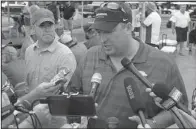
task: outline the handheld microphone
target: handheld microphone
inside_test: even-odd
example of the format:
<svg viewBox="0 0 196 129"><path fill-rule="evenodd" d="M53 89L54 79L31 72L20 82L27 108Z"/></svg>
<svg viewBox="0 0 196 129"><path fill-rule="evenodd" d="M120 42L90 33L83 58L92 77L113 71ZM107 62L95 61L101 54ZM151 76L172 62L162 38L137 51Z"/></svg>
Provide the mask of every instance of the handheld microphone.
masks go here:
<svg viewBox="0 0 196 129"><path fill-rule="evenodd" d="M97 92L97 90L99 86L101 83L102 77L100 73L94 73L91 80L91 85L92 87L90 92L89 95L94 97L95 99Z"/></svg>
<svg viewBox="0 0 196 129"><path fill-rule="evenodd" d="M121 62L121 63L123 66L124 67L135 75L147 88L152 88L153 86L153 84L147 80L144 76L142 76L133 64L127 57L126 57L122 59Z"/></svg>
<svg viewBox="0 0 196 129"><path fill-rule="evenodd" d="M145 105L139 101L143 100L142 99L140 95L140 92L135 81L131 78L127 78L124 80L124 84L125 88L129 101L129 103L134 113L138 114L141 120L143 126L144 128L146 123L147 125L147 122L144 115L145 109Z"/></svg>
<svg viewBox="0 0 196 129"><path fill-rule="evenodd" d="M183 104L179 102L182 96L182 93L175 87L172 89L167 86L163 83L156 83L153 88L152 91L159 97L163 99L163 101L162 105L165 109L169 110L170 109L174 106L175 106L180 109L187 113L187 114L191 115L191 113Z"/></svg>

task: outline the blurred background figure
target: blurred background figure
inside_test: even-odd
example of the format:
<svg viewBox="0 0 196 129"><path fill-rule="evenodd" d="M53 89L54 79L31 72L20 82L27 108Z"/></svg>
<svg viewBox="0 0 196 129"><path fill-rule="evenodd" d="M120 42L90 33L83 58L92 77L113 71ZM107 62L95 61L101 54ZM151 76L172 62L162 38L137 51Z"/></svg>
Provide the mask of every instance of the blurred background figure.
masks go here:
<svg viewBox="0 0 196 129"><path fill-rule="evenodd" d="M24 14L26 18L24 18L24 23L23 28L25 33L25 37L23 43L22 42L22 47L20 51L19 57L21 58L19 59L24 59L26 49L32 44L37 41L37 40L34 29L33 30L31 21L33 13L35 13L39 8L40 10L39 6L35 5L31 5L31 6L25 9L24 8L23 14Z"/></svg>
<svg viewBox="0 0 196 129"><path fill-rule="evenodd" d="M17 51L14 47L10 46L7 45L7 46L2 47L2 70L4 73L8 78L11 84L15 87L16 84L24 81L24 76L25 72L24 67L25 69L25 61L17 58Z"/></svg>
<svg viewBox="0 0 196 129"><path fill-rule="evenodd" d="M57 24L59 19L60 19L60 15L59 4L58 5L56 1L52 1L52 2L49 6L48 4L48 8L52 13L53 11L53 13L55 20L55 24Z"/></svg>
<svg viewBox="0 0 196 129"><path fill-rule="evenodd" d="M83 25L84 34L85 32L85 37L86 41L84 42L84 46L85 45L87 49L89 49L94 46L101 45L99 34L96 32L96 30L90 28L91 24L90 23L88 24L84 26Z"/></svg>
<svg viewBox="0 0 196 129"><path fill-rule="evenodd" d="M192 52L192 48L194 44L195 47L196 43L196 6L193 11L193 12L190 13L191 22L190 25L190 32L188 36L189 36L189 41L188 45L189 47L189 51Z"/></svg>
<svg viewBox="0 0 196 129"><path fill-rule="evenodd" d="M65 5L63 9L63 18L65 19L64 23L65 21L64 25L66 26L66 30L69 30L71 33L72 36L72 28L73 30L72 25L73 18L75 14L75 8L72 6L70 1L66 1L68 2L65 2Z"/></svg>
<svg viewBox="0 0 196 129"><path fill-rule="evenodd" d="M172 20L173 24L172 25L172 32L173 34L176 33L176 39L178 43L180 46L179 55L184 56L183 52L184 42L188 41L187 40L187 36L188 28L190 20L190 17L188 12L186 12L186 5L180 5L180 11L177 12L173 15Z"/></svg>
<svg viewBox="0 0 196 129"><path fill-rule="evenodd" d="M156 3L151 2L147 2L146 5L146 13L147 17L145 19L141 24L146 27L146 39L145 43L146 43L151 46L154 47L160 48L159 47L159 43L158 45L160 31L161 25L161 18L159 14L157 12L157 8L155 4Z"/></svg>
<svg viewBox="0 0 196 129"><path fill-rule="evenodd" d="M86 53L87 51L87 50L86 46L82 43L78 43L76 38L72 38L71 35L69 35L65 33L63 34L62 34L60 38L60 42L69 47L75 56L77 63L77 65L80 61L80 59L82 59Z"/></svg>

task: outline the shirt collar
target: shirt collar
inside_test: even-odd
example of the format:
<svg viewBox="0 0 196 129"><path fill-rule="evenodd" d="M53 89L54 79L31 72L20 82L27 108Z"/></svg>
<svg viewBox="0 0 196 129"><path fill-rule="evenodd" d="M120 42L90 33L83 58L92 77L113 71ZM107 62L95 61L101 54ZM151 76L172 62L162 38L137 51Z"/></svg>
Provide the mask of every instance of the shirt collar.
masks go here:
<svg viewBox="0 0 196 129"><path fill-rule="evenodd" d="M147 46L146 48L144 44L145 43L139 42L139 48L136 54L132 60L133 63L145 63L147 60L148 54L147 54L149 50ZM109 56L105 54L105 53L102 47L101 46L99 53L99 59L106 61L107 60Z"/></svg>
<svg viewBox="0 0 196 129"><path fill-rule="evenodd" d="M51 53L55 51L57 42L58 42L56 38L55 39L52 44L48 47L42 50L42 52L47 51L51 52ZM33 49L34 47L34 50L40 47L38 45L38 40L34 45Z"/></svg>

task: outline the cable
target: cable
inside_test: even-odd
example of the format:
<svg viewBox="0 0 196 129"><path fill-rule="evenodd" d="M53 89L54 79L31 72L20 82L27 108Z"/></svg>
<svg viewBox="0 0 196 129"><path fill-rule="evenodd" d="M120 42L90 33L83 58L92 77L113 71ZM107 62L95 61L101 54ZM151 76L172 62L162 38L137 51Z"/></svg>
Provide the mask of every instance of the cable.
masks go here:
<svg viewBox="0 0 196 129"><path fill-rule="evenodd" d="M33 111L33 108L35 104L35 103L40 101L40 99L36 99L38 100L34 100L31 104L31 108Z"/></svg>
<svg viewBox="0 0 196 129"><path fill-rule="evenodd" d="M40 126L39 128L42 128L42 125L39 119L35 113L33 113L35 119L36 119Z"/></svg>
<svg viewBox="0 0 196 129"><path fill-rule="evenodd" d="M15 109L23 113L25 113L29 115L31 119L32 123L32 124L34 128L35 129L37 128L37 124L35 120L33 120L37 118L33 118L34 116L30 113L31 112L22 106L15 106Z"/></svg>
<svg viewBox="0 0 196 129"><path fill-rule="evenodd" d="M19 126L17 125L19 125L17 121L16 116L14 114L14 118L17 129L19 129Z"/></svg>
<svg viewBox="0 0 196 129"><path fill-rule="evenodd" d="M178 116L175 111L171 110L171 111L179 121L180 123L183 127L185 129L184 124L183 126L182 122Z"/></svg>
<svg viewBox="0 0 196 129"><path fill-rule="evenodd" d="M29 112L30 119L31 117L32 124L34 129L36 129L36 124L35 126L34 120L31 114Z"/></svg>

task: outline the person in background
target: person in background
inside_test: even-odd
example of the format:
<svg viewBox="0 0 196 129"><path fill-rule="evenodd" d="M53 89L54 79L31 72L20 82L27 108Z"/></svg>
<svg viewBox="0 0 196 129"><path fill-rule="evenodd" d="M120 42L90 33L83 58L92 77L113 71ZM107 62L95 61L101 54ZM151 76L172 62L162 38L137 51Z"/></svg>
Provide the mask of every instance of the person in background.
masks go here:
<svg viewBox="0 0 196 129"><path fill-rule="evenodd" d="M72 36L72 28L73 30L72 25L74 23L72 23L74 15L75 15L75 8L72 6L70 1L66 1L68 2L65 2L65 6L63 12L64 10L63 15L63 17L65 20L66 29L70 31L71 33Z"/></svg>
<svg viewBox="0 0 196 129"><path fill-rule="evenodd" d="M159 43L158 45L159 39L159 37L161 25L161 18L159 14L157 12L157 8L155 4L153 3L155 2L147 2L146 7L146 11L148 16L147 16L143 22L141 22L141 26L142 25L146 27L146 39L145 43L146 43L151 46L159 48Z"/></svg>
<svg viewBox="0 0 196 129"><path fill-rule="evenodd" d="M187 40L187 36L188 28L190 20L190 17L188 12L186 12L186 5L180 5L180 11L177 12L173 15L172 20L172 32L174 35L176 31L176 39L178 43L180 46L179 55L184 56L183 52L184 42L188 41Z"/></svg>
<svg viewBox="0 0 196 129"><path fill-rule="evenodd" d="M15 87L16 85L17 84L24 81L25 75L25 69L24 71L25 65L25 61L17 58L17 52L15 48L11 46L7 46L9 45L2 47L2 70L8 78L9 79L11 84Z"/></svg>
<svg viewBox="0 0 196 129"><path fill-rule="evenodd" d="M102 80L95 100L98 104L97 111L97 119L89 119L88 128L107 128L107 122L108 118L115 117L119 120L118 128L137 128L137 124L134 118L129 118L136 115L129 104L124 85L124 78L130 77L135 80L138 85L142 98L141 102L146 106L146 114L147 123L153 128L166 128L175 123L174 122L170 112L165 111L157 106L156 105L152 98L145 90L146 88L140 80L131 72L126 69L122 66L121 61L126 56L135 66L138 70L143 72L148 80L153 83L160 82L165 82L172 89L175 85L183 94L182 103L188 107L188 102L187 95L182 77L181 76L178 68L173 58L170 58L167 54L139 41L135 40L132 36L132 32L133 28L131 23L132 21L132 17L130 13L126 13L123 8L117 4L113 2L109 2L105 7L98 10L96 16L94 23L92 24L91 28L96 30L100 36L100 40L102 45L90 48L85 56L81 61L78 66L74 74L74 76L77 81L72 81L71 89L77 90L82 94L88 95L92 87L91 81L90 81L94 73L100 73L102 76Z"/></svg>
<svg viewBox="0 0 196 129"><path fill-rule="evenodd" d="M64 34L60 36L60 40L59 41L63 44L70 48L73 53L75 56L77 63L78 65L80 61L82 58L83 58L87 51L87 50L86 46L82 43L78 43L76 38L72 38L71 35L69 35L65 33Z"/></svg>
<svg viewBox="0 0 196 129"><path fill-rule="evenodd" d="M190 53L192 50L192 46L195 45L196 45L196 7L195 7L193 12L190 13L191 22L194 22L192 23L191 24L190 28L191 26L190 30L191 28L189 35L189 42L188 47L189 45L189 49Z"/></svg>
<svg viewBox="0 0 196 129"><path fill-rule="evenodd" d="M85 34L85 39L88 41L84 42L84 46L85 45L87 49L89 49L94 46L101 45L99 34L96 32L96 30L90 28L91 24L90 23L84 26L83 25L83 29Z"/></svg>
<svg viewBox="0 0 196 129"><path fill-rule="evenodd" d="M22 44L22 47L20 51L19 57L20 59L24 59L26 49L32 44L37 41L35 33L33 29L32 30L32 25L31 21L32 17L32 14L39 9L40 9L39 6L35 5L31 5L28 9L29 10L24 11L26 12L25 15L28 15L29 19L29 23L28 25L25 21L25 25L23 27L25 31L25 38Z"/></svg>
<svg viewBox="0 0 196 129"><path fill-rule="evenodd" d="M48 8L52 13L53 11L53 13L55 20L55 24L57 24L60 18L60 13L59 6L56 1L52 1L52 2L49 6L48 4Z"/></svg>

